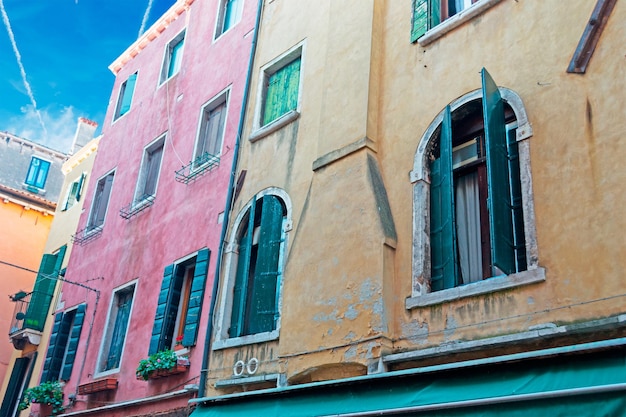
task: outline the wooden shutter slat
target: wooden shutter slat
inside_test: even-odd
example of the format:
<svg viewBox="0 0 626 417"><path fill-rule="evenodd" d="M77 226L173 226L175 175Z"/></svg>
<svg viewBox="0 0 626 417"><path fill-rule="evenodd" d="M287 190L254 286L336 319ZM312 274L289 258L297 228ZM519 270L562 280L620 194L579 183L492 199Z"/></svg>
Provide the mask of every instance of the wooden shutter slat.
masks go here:
<svg viewBox="0 0 626 417"><path fill-rule="evenodd" d="M42 374L41 378L41 382L46 382L52 379L51 374L54 374L53 366L55 354L55 350L57 349L58 336L63 318L63 313L59 313L54 316L54 321L50 337L48 347L44 361Z"/></svg>
<svg viewBox="0 0 626 417"><path fill-rule="evenodd" d="M182 345L187 347L196 345L198 330L206 284L210 255L210 250L205 248L199 251L196 257L196 261L191 289L190 293L186 319L184 325L184 331Z"/></svg>
<svg viewBox="0 0 626 417"><path fill-rule="evenodd" d="M248 288L250 273L250 261L254 228L256 201L256 196L255 196L250 208L246 230L239 243L239 252L233 297L233 305L231 317L231 324L229 332L230 337L238 337L244 334L244 318L247 314L246 307L248 295Z"/></svg>
<svg viewBox="0 0 626 417"><path fill-rule="evenodd" d="M56 276L59 272L56 268L58 258L57 254L44 254L40 266L39 270L28 307L24 324L26 328L42 331L49 308L56 283Z"/></svg>
<svg viewBox="0 0 626 417"><path fill-rule="evenodd" d="M413 0L412 23L411 38L411 42L416 42L419 38L425 34L428 29L429 4L429 0Z"/></svg>
<svg viewBox="0 0 626 417"><path fill-rule="evenodd" d="M65 361L61 370L60 380L61 379L66 381L70 379L77 350L84 321L86 305L81 303L77 308L74 314L74 319L67 343L67 351L65 355Z"/></svg>
<svg viewBox="0 0 626 417"><path fill-rule="evenodd" d="M164 268L163 277L156 310L151 339L150 338L149 355L164 349L164 343L166 323L166 319L168 315L168 306L171 292L175 282L174 277L174 271L175 267L172 263Z"/></svg>

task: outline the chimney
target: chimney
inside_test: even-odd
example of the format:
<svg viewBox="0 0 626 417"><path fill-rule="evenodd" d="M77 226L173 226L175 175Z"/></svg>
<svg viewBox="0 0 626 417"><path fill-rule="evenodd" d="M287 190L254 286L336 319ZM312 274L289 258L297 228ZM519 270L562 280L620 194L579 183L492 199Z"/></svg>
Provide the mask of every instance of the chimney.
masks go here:
<svg viewBox="0 0 626 417"><path fill-rule="evenodd" d="M80 117L78 120L78 124L71 149L69 154L72 154L76 151L84 146L93 139L95 131L98 125L97 123L86 118Z"/></svg>

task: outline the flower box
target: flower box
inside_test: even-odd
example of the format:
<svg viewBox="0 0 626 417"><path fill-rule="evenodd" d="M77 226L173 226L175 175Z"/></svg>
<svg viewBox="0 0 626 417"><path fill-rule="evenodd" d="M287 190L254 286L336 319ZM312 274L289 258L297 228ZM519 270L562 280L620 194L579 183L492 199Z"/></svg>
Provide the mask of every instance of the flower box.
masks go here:
<svg viewBox="0 0 626 417"><path fill-rule="evenodd" d="M106 378L79 385L78 390L78 395L85 395L94 393L102 391L113 390L117 389L118 383L117 378Z"/></svg>
<svg viewBox="0 0 626 417"><path fill-rule="evenodd" d="M157 379L187 372L189 368L189 364L178 364L174 367L169 369L162 369L151 371L148 376L148 380ZM143 379L139 376L137 376L138 381Z"/></svg>

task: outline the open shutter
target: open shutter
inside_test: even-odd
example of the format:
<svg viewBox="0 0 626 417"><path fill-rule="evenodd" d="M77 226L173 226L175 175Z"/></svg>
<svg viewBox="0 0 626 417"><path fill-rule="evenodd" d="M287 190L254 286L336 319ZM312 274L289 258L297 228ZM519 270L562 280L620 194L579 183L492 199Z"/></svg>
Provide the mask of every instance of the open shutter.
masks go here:
<svg viewBox="0 0 626 417"><path fill-rule="evenodd" d="M17 404L20 399L20 396L22 389L26 382L24 379L25 378L29 363L29 358L25 357L21 358L16 358L11 374L0 409L0 416L13 416Z"/></svg>
<svg viewBox="0 0 626 417"><path fill-rule="evenodd" d="M440 142L440 157L431 162L430 170L431 183L430 188L430 234L431 256L431 290L435 291L454 287L457 281L456 276L456 258L454 208L454 199L452 165L452 147L451 114L450 108L448 105L445 110L442 124Z"/></svg>
<svg viewBox="0 0 626 417"><path fill-rule="evenodd" d="M515 273L515 258L510 187L509 159L506 140L503 103L497 86L484 67L481 72L482 78L483 112L486 142L489 194L488 203L490 219L490 228L492 248L492 264L506 274ZM495 275L498 271L492 271Z"/></svg>
<svg viewBox="0 0 626 417"><path fill-rule="evenodd" d="M428 22L429 0L413 0L412 23L411 38L411 42L416 42L419 38L419 37L423 36L428 29Z"/></svg>
<svg viewBox="0 0 626 417"><path fill-rule="evenodd" d="M151 339L150 338L149 354L152 354L164 349L165 345L166 330L168 319L171 315L171 309L173 308L170 302L171 296L175 283L174 273L175 267L172 263L164 268L163 278L156 311Z"/></svg>
<svg viewBox="0 0 626 417"><path fill-rule="evenodd" d="M80 304L75 311L73 324L69 335L69 339L67 343L67 351L65 355L65 360L61 372L60 379L66 381L70 379L81 333L84 321L86 308L85 304Z"/></svg>
<svg viewBox="0 0 626 417"><path fill-rule="evenodd" d="M84 173L82 173L80 179L79 178L77 189L75 195L75 201L80 201L80 199L82 195L83 187L86 176L86 174Z"/></svg>
<svg viewBox="0 0 626 417"><path fill-rule="evenodd" d="M239 246L239 250L233 297L233 303L229 333L230 337L238 337L244 334L244 318L246 311L246 307L249 277L250 273L250 261L252 242L252 237L254 230L254 223L256 200L251 204L246 233L240 238Z"/></svg>
<svg viewBox="0 0 626 417"><path fill-rule="evenodd" d="M122 101L119 112L119 116L123 115L129 111L131 107L132 100L137 76L137 72L128 77L122 93L123 94Z"/></svg>
<svg viewBox="0 0 626 417"><path fill-rule="evenodd" d="M55 370L56 357L58 357L58 352L61 348L59 337L61 330L63 319L63 313L59 313L55 315L54 322L49 341L48 349L46 355L43 366L43 370L41 378L41 382L45 382L56 379L55 374L58 375L58 367L60 363L57 365L57 369Z"/></svg>
<svg viewBox="0 0 626 417"><path fill-rule="evenodd" d="M262 201L262 211L257 259L252 290L249 330L250 334L265 332L274 330L277 313L276 291L279 277L279 261L282 233L283 210L280 201L274 195L265 195Z"/></svg>
<svg viewBox="0 0 626 417"><path fill-rule="evenodd" d="M510 184L511 188L511 196L513 215L513 225L515 249L517 264L516 271L526 270L527 266L525 240L521 184L520 174L519 151L516 136L517 128L507 130L507 139L509 159Z"/></svg>
<svg viewBox="0 0 626 417"><path fill-rule="evenodd" d="M182 345L188 347L196 344L199 323L201 315L202 304L204 296L210 255L210 249L202 249L197 253L192 285L190 293L187 314L184 326L184 331Z"/></svg>
<svg viewBox="0 0 626 417"><path fill-rule="evenodd" d="M31 297L23 327L41 331L43 331L44 324L47 316L56 282L58 271L56 268L59 257L55 254L44 254L40 266ZM59 252L61 259L64 254L64 250Z"/></svg>

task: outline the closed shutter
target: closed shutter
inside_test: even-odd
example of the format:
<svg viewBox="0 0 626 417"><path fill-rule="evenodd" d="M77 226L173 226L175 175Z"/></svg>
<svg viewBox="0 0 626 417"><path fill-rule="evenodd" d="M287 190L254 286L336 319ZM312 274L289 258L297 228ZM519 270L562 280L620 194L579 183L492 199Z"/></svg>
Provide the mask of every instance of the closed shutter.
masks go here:
<svg viewBox="0 0 626 417"><path fill-rule="evenodd" d="M452 165L452 147L451 114L450 107L447 106L444 113L439 144L440 148L440 157L432 162L430 168L431 183L430 188L430 234L431 256L431 290L435 291L453 287L457 284L456 271L456 230L454 218L454 199Z"/></svg>
<svg viewBox="0 0 626 417"><path fill-rule="evenodd" d="M130 110L136 81L137 73L130 75L123 88L122 96L122 100L119 112L119 116L122 116Z"/></svg>
<svg viewBox="0 0 626 417"><path fill-rule="evenodd" d="M25 384L24 378L25 378L29 362L29 358L17 358L14 363L13 369L10 377L2 404L0 408L0 416L13 416L18 402L21 395L22 388Z"/></svg>
<svg viewBox="0 0 626 417"><path fill-rule="evenodd" d="M263 125L270 123L288 112L297 108L299 90L300 70L301 60L299 56L298 58L281 68L273 74L269 76L264 108Z"/></svg>
<svg viewBox="0 0 626 417"><path fill-rule="evenodd" d="M250 302L251 304L249 333L252 334L270 331L275 329L277 310L276 292L279 275L279 260L281 243L283 211L280 201L274 195L267 195L263 197L258 252Z"/></svg>
<svg viewBox="0 0 626 417"><path fill-rule="evenodd" d="M210 249L201 249L196 256L196 262L188 306L186 319L184 325L184 331L182 345L187 347L195 345L196 343L200 318L206 283L210 254Z"/></svg>
<svg viewBox="0 0 626 417"><path fill-rule="evenodd" d="M49 341L48 349L46 355L43 366L43 370L41 378L41 382L45 382L55 380L58 376L58 371L61 363L57 361L59 355L58 351L62 349L60 342L60 333L62 333L63 313L59 313L55 315L54 322ZM67 336L65 336L65 340L67 340ZM63 354L61 351L61 359Z"/></svg>
<svg viewBox="0 0 626 417"><path fill-rule="evenodd" d="M66 381L70 379L74 363L82 329L85 317L85 311L86 307L85 304L80 304L75 311L73 323L69 336L69 339L67 343L67 350L65 354L65 360L61 372L60 379Z"/></svg>
<svg viewBox="0 0 626 417"><path fill-rule="evenodd" d="M512 207L509 181L510 177L504 118L504 109L501 97L497 86L484 67L481 72L482 77L483 111L486 145L489 194L488 203L491 229L492 259L492 264L506 274L515 273L515 249L512 219Z"/></svg>
<svg viewBox="0 0 626 417"><path fill-rule="evenodd" d="M55 286L58 272L56 268L58 258L56 254L44 254L40 266L25 318L24 327L40 331L42 331L45 323Z"/></svg>
<svg viewBox="0 0 626 417"><path fill-rule="evenodd" d="M233 297L233 303L229 333L230 337L238 337L244 334L244 317L246 314L246 309L251 257L252 241L252 237L254 230L254 222L256 202L256 196L250 208L246 230L239 243L239 250Z"/></svg>
<svg viewBox="0 0 626 417"><path fill-rule="evenodd" d="M411 37L411 42L416 42L419 38L419 37L423 36L428 29L428 20L429 0L413 0L412 24Z"/></svg>
<svg viewBox="0 0 626 417"><path fill-rule="evenodd" d="M174 273L175 267L173 264L165 267L163 277L161 288L159 295L151 339L149 349L149 355L165 349L166 330L172 319L173 312L175 321L176 311L172 312L173 307L170 301L175 285L175 278Z"/></svg>

